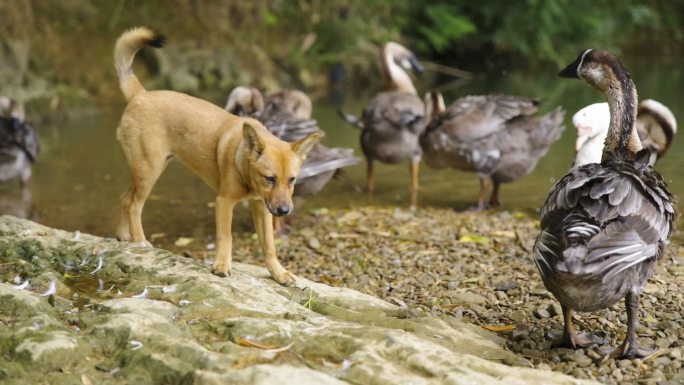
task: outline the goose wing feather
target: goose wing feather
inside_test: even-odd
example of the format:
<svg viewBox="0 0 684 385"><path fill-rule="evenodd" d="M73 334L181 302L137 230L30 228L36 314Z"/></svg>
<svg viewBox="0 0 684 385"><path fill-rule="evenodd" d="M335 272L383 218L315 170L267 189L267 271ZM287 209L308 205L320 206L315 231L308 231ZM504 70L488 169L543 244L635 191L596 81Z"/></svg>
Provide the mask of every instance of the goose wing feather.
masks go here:
<svg viewBox="0 0 684 385"><path fill-rule="evenodd" d="M462 97L453 102L444 112L436 117L427 128L427 132L439 129L445 132L456 141L470 141L490 135L495 132L505 129L504 123L519 116L530 116L537 112L540 100L507 95L481 95Z"/></svg>
<svg viewBox="0 0 684 385"><path fill-rule="evenodd" d="M452 103L447 110L440 114L432 120L421 139L421 143L428 165L438 168L449 166L467 171L475 171L484 175L491 175L496 172L498 181L511 181L529 173L555 140L559 138L564 128L563 123L564 111L560 107L541 117L530 116L538 111L539 100L507 95L465 96Z"/></svg>
<svg viewBox="0 0 684 385"><path fill-rule="evenodd" d="M268 102L263 110L255 114L254 117L264 124L272 133L281 139L288 142L293 142L303 138L308 135L314 133L325 134L318 125L317 121L312 119L302 119L295 117L293 113L273 102Z"/></svg>
<svg viewBox="0 0 684 385"><path fill-rule="evenodd" d="M425 112L423 101L415 95L404 92L382 92L375 97L364 110L362 117L364 129L371 129L380 132L385 131L389 133L401 130L408 130L417 135L423 132L425 126L424 122Z"/></svg>
<svg viewBox="0 0 684 385"><path fill-rule="evenodd" d="M598 276L605 282L614 278L626 269L653 258L660 258L675 219L675 214L672 199L662 178L646 164L614 161L608 161L601 164L589 164L574 169L553 187L542 209L541 232L535 244L535 261L545 280L557 273Z"/></svg>
<svg viewBox="0 0 684 385"><path fill-rule="evenodd" d="M349 148L329 148L319 144L312 149L305 162L300 169L298 178L302 179L323 173L358 164L361 159L353 155L353 149Z"/></svg>

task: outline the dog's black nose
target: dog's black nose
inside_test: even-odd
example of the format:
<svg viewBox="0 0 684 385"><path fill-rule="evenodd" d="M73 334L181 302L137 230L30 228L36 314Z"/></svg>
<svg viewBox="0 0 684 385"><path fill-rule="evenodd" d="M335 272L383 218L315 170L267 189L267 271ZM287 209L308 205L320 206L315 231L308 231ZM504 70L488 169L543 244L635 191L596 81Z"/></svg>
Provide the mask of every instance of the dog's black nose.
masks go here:
<svg viewBox="0 0 684 385"><path fill-rule="evenodd" d="M276 208L276 215L281 216L287 215L290 213L291 209L289 206L280 206Z"/></svg>

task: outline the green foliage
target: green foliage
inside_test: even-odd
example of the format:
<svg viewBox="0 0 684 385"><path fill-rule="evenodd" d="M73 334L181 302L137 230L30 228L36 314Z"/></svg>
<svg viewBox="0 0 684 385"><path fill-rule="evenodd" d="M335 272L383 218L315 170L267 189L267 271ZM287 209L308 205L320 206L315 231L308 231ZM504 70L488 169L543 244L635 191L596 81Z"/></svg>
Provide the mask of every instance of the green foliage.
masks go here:
<svg viewBox="0 0 684 385"><path fill-rule="evenodd" d="M468 0L432 0L425 2L412 2L410 8L416 16L401 29L422 54L448 60L469 59L484 61L485 57L508 57L531 63L549 61L561 63L567 60L568 52L574 53L588 47L598 47L615 51L633 41L644 37L656 40L655 34L668 35L669 31L673 32L668 39L670 43L682 39L682 32L677 26L683 16L684 6L674 2L631 0L532 0L518 1L480 0L476 3Z"/></svg>
<svg viewBox="0 0 684 385"><path fill-rule="evenodd" d="M435 3L437 4L426 5L423 9L424 15L424 22L417 26L417 32L422 39L416 39L416 44L421 51L427 51L432 50L436 52L441 53L449 47L451 43L465 35L475 32L477 28L469 18L459 15L459 9L451 3Z"/></svg>
<svg viewBox="0 0 684 385"><path fill-rule="evenodd" d="M191 66L179 70L189 76L194 76L200 89L219 88L221 92L237 83L249 82L268 89L286 87L320 88L325 85L329 66L343 64L349 81L378 79L378 48L389 39L403 43L423 58L469 68L525 66L563 64L579 50L589 47L608 49L615 52L636 44L660 52L677 52L683 38L684 2L651 0L427 0L225 0L123 0L109 1L87 0L17 0L12 2L0 2L0 10L6 16L0 29L0 53L5 58L0 65L0 79L6 87L43 89L49 86L54 89L73 87L76 94L95 98L120 97L111 63L112 45L120 32L135 25L147 25L169 35L169 45L162 53L188 59L171 61L164 69ZM147 84L153 85L154 66L150 66Z"/></svg>

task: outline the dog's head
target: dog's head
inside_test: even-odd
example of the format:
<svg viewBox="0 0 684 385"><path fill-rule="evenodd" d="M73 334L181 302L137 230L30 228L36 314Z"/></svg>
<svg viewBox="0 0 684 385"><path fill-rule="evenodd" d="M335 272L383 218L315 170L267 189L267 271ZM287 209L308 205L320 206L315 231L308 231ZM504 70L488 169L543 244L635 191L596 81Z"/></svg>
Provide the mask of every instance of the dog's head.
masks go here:
<svg viewBox="0 0 684 385"><path fill-rule="evenodd" d="M306 158L307 154L320 139L320 134L313 133L294 143L288 143L269 135L263 135L248 121L243 126L243 133L246 155L249 162L249 178L253 188L263 199L268 209L273 215L282 216L290 214L293 210L292 196L297 175L302 164Z"/></svg>

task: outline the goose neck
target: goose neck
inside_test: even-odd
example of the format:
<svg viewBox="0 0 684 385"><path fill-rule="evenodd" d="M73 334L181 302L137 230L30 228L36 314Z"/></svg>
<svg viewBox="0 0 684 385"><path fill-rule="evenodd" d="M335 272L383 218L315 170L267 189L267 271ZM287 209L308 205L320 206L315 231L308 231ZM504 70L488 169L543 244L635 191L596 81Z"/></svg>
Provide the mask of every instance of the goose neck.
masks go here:
<svg viewBox="0 0 684 385"><path fill-rule="evenodd" d="M610 83L605 93L608 100L610 115L610 123L608 133L606 139L602 158L605 159L609 156L634 154L642 148L635 125L637 112L637 94L633 83L627 72L618 70L612 72L617 75L614 80Z"/></svg>
<svg viewBox="0 0 684 385"><path fill-rule="evenodd" d="M417 96L417 92L408 73L394 61L394 53L392 49L388 47L385 47L382 52L383 69L388 83L388 89L391 91L398 91L410 93Z"/></svg>

